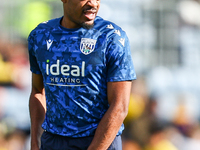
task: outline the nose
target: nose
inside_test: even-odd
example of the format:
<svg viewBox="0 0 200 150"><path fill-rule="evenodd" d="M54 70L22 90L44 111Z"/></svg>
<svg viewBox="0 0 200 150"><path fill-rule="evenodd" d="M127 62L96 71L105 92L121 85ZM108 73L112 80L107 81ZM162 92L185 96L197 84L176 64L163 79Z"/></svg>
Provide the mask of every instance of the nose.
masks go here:
<svg viewBox="0 0 200 150"><path fill-rule="evenodd" d="M88 0L88 4L92 7L98 7L100 0Z"/></svg>

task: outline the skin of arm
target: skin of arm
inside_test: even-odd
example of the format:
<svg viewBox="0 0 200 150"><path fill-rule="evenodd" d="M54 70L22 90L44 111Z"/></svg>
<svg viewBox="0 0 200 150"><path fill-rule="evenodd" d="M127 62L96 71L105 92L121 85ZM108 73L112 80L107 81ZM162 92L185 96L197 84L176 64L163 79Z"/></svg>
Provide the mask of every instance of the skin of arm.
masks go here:
<svg viewBox="0 0 200 150"><path fill-rule="evenodd" d="M30 96L29 103L29 107L31 123L31 150L39 150L40 140L39 140L41 136L42 132L42 130L41 126L44 120L46 111L46 103L45 92L43 83L43 79L41 74L36 74L32 73L32 90Z"/></svg>
<svg viewBox="0 0 200 150"><path fill-rule="evenodd" d="M110 145L113 141L117 134L128 112L128 108L130 97L130 96L132 81L123 81L119 82L108 82L107 85L107 89L108 101L110 106L100 122L96 130L93 140L88 148L88 150L106 150Z"/></svg>

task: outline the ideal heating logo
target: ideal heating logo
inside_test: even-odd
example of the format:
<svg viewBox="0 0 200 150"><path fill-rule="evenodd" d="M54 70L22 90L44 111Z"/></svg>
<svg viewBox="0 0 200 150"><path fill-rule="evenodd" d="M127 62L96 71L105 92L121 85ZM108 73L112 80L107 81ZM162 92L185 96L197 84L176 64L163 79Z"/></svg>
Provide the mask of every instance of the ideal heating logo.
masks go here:
<svg viewBox="0 0 200 150"><path fill-rule="evenodd" d="M82 61L81 66L80 68L78 65L71 65L71 66L67 64L60 64L60 60L57 60L55 64L50 64L50 62L48 59L46 62L46 74L48 75L52 74L51 75L57 76L61 74L65 76L70 76L70 75L74 77L85 77L85 61Z"/></svg>

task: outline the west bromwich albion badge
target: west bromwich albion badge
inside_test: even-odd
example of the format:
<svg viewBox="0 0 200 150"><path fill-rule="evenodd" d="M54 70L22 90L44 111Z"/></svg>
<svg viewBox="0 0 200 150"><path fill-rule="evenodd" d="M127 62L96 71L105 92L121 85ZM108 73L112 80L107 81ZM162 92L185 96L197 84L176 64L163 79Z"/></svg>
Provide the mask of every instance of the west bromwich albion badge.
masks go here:
<svg viewBox="0 0 200 150"><path fill-rule="evenodd" d="M82 38L81 40L80 49L83 54L87 55L94 51L96 43L96 40L87 38Z"/></svg>

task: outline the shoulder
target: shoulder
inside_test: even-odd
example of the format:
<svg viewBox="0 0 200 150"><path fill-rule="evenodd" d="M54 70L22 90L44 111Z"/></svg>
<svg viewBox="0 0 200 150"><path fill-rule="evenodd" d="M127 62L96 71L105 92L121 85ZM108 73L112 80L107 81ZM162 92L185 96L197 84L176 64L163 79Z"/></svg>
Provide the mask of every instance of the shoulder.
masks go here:
<svg viewBox="0 0 200 150"><path fill-rule="evenodd" d="M54 29L55 28L59 25L61 18L56 18L54 19L53 19L43 22L39 24L38 24L36 28L32 30L29 36L33 36L37 34L44 33Z"/></svg>
<svg viewBox="0 0 200 150"><path fill-rule="evenodd" d="M94 27L102 33L100 34L105 34L107 38L107 42L110 43L120 44L123 47L129 42L126 32L119 26L114 23L110 21L105 20L100 17L96 17L95 21L95 25Z"/></svg>
<svg viewBox="0 0 200 150"><path fill-rule="evenodd" d="M94 27L98 30L102 32L106 33L110 35L112 34L114 35L116 34L121 36L126 35L125 31L119 26L112 22L107 20L105 20L102 18L98 16L97 16L95 20L95 25Z"/></svg>
<svg viewBox="0 0 200 150"><path fill-rule="evenodd" d="M128 39L126 32L119 26L112 22L107 20L102 19L101 17L97 16L95 20L95 24L94 28L100 31L102 35L103 34L106 34L107 39L108 43L110 41L116 41L114 40L119 41L124 39Z"/></svg>

